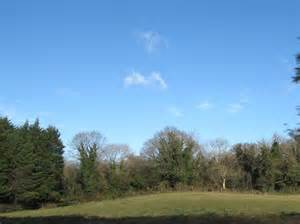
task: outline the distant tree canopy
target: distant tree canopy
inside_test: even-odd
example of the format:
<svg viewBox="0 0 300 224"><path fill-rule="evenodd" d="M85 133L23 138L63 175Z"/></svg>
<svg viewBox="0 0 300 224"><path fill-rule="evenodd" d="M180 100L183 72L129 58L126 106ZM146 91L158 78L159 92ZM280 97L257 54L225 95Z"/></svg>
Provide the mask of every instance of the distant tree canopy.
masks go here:
<svg viewBox="0 0 300 224"><path fill-rule="evenodd" d="M55 127L41 128L38 121L32 124L26 123L20 126L15 126L6 118L0 118L0 203L10 203L19 204L25 207L36 208L46 203L69 202L81 200L90 200L117 197L130 193L177 190L189 190L193 189L215 191L233 190L238 191L253 190L265 192L300 192L300 146L294 138L287 139L274 136L272 140L255 143L241 143L231 146L225 139L217 139L201 145L193 135L172 127L168 127L160 131L145 143L140 155L132 153L127 145L121 144L106 144L105 138L98 132L80 132L73 138L72 145L77 156L75 160L64 163L63 156L63 145L58 131Z"/></svg>

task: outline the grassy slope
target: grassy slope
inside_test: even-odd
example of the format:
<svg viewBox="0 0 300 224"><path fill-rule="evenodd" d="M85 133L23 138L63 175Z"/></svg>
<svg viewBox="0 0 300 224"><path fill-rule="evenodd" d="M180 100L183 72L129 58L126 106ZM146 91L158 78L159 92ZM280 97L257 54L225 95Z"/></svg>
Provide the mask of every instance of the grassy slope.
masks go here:
<svg viewBox="0 0 300 224"><path fill-rule="evenodd" d="M76 216L110 218L139 217L157 217L161 216L200 215L210 213L221 215L249 215L253 216L266 215L278 215L281 213L300 213L300 195L258 195L250 194L228 193L197 193L190 192L186 193L170 193L133 197L109 201L85 203L78 205L60 208L50 209L42 209L34 211L25 211L3 214L1 216L10 217L23 217Z"/></svg>

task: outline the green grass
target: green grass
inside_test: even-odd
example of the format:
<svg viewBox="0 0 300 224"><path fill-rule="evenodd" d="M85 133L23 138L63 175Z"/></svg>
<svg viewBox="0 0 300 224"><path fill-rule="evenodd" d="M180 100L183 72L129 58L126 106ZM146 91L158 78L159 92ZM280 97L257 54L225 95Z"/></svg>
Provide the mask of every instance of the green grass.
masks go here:
<svg viewBox="0 0 300 224"><path fill-rule="evenodd" d="M289 214L300 214L300 195L263 195L232 193L210 193L188 192L186 193L166 193L142 196L130 197L122 199L85 203L77 205L51 209L43 209L32 211L23 211L1 214L0 217L20 218L29 217L67 217L74 216L108 218L123 218L146 217L162 217L185 216L195 216L207 214L212 214L224 216L258 216L279 215L284 213Z"/></svg>

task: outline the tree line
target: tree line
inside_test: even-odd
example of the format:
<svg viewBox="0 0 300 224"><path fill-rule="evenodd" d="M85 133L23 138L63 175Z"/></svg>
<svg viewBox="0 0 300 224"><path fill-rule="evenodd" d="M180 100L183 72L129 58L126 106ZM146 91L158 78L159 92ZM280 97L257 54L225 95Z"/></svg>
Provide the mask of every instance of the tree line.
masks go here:
<svg viewBox="0 0 300 224"><path fill-rule="evenodd" d="M103 145L103 138L99 133L93 132L80 133L74 139L80 160L79 164L66 164L65 177L69 185L68 194L73 196L89 195L93 197L98 194L115 196L119 196L128 192L197 189L214 191L215 190L256 191L271 192L277 191L296 192L300 191L300 144L292 138L287 139L276 136L269 142L265 141L254 143L237 144L231 147L225 139L216 139L202 146L193 135L172 127L168 127L156 134L146 142L139 156L128 152L128 146L120 145Z"/></svg>
<svg viewBox="0 0 300 224"><path fill-rule="evenodd" d="M72 139L72 146L76 159L71 161L63 157L64 147L58 129L52 126L45 128L41 127L38 120L32 124L26 122L19 126L13 124L8 118L0 117L0 203L19 205L25 207L36 208L48 203L62 203L76 200L112 197L118 197L128 193L176 190L191 190L195 189L212 191L218 190L275 192L300 192L300 128L292 129L290 138L283 138L275 135L271 140L254 143L242 143L231 146L225 139L217 139L201 145L194 135L177 129L173 127L167 127L157 133L145 143L139 155L132 153L127 145L113 144L108 144L104 136L98 132L80 132ZM300 66L296 68L295 82L300 82ZM300 54L296 59L300 65Z"/></svg>
<svg viewBox="0 0 300 224"><path fill-rule="evenodd" d="M218 190L275 192L273 191L300 192L300 143L292 138L287 139L276 136L271 140L254 143L237 144L232 146L224 139L216 139L204 145L200 144L195 136L172 127L168 127L157 133L145 143L139 155L132 154L127 145L107 144L105 138L99 132L81 132L74 137L72 144L77 159L73 161L64 161L63 154L64 147L60 138L59 132L55 127L41 128L38 121L32 124L26 123L18 127L14 126L7 118L0 118L0 202L5 203L12 203L35 208L47 203L60 203L64 201L113 197L117 197L130 193L175 190L191 190L195 189L213 191Z"/></svg>

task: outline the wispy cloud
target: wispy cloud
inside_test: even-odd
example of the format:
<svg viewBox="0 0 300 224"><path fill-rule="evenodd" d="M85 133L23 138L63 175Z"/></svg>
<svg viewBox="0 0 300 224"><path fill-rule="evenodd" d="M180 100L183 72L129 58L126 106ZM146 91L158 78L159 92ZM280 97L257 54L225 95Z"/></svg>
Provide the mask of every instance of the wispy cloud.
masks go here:
<svg viewBox="0 0 300 224"><path fill-rule="evenodd" d="M168 87L168 86L165 80L164 80L159 72L152 72L150 75L146 76L138 72L133 72L124 78L124 85L125 87L136 86L147 86L154 85L158 86L162 89L167 89Z"/></svg>
<svg viewBox="0 0 300 224"><path fill-rule="evenodd" d="M172 106L168 108L169 113L172 113L170 114L176 117L183 117L184 115L182 111L177 107L173 106Z"/></svg>
<svg viewBox="0 0 300 224"><path fill-rule="evenodd" d="M209 110L213 108L215 106L213 104L208 101L205 101L196 106L198 108L196 109L203 110Z"/></svg>
<svg viewBox="0 0 300 224"><path fill-rule="evenodd" d="M228 107L228 112L233 113L238 113L244 109L244 103L243 105L240 101L240 103L229 104Z"/></svg>
<svg viewBox="0 0 300 224"><path fill-rule="evenodd" d="M141 85L148 85L148 81L145 77L145 76L137 72L132 72L131 74L126 77L125 76L124 83L124 84L127 88L128 86Z"/></svg>
<svg viewBox="0 0 300 224"><path fill-rule="evenodd" d="M250 102L249 95L250 90L248 89L246 89L242 91L239 96L239 100L238 101L227 105L227 111L230 113L234 114L238 113L242 111L248 106Z"/></svg>
<svg viewBox="0 0 300 224"><path fill-rule="evenodd" d="M142 43L146 51L151 54L157 51L162 48L166 48L168 45L168 43L165 37L164 37L159 33L158 32L149 30L150 31L140 32L137 34L138 40L141 44Z"/></svg>

